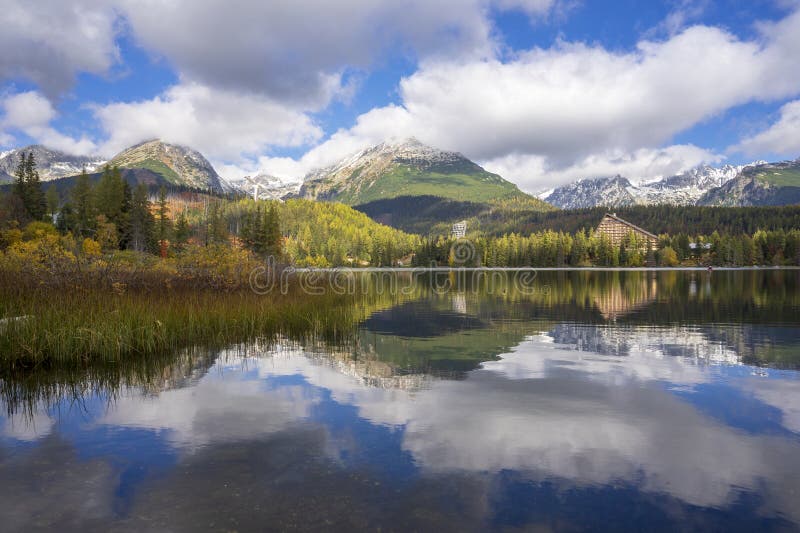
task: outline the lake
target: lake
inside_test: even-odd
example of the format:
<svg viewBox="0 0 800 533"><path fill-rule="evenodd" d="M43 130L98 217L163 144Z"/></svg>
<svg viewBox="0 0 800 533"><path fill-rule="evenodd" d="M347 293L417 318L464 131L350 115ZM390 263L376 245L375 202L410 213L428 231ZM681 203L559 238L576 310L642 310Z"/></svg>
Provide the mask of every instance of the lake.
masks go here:
<svg viewBox="0 0 800 533"><path fill-rule="evenodd" d="M153 360L68 371L41 370L0 380L0 530L228 531L333 529L473 531L478 530L800 530L800 271L712 272L585 272L499 273L481 278L449 273L415 277L401 273L368 282L371 296L360 303L367 318L340 340L275 338L216 351L199 347Z"/></svg>

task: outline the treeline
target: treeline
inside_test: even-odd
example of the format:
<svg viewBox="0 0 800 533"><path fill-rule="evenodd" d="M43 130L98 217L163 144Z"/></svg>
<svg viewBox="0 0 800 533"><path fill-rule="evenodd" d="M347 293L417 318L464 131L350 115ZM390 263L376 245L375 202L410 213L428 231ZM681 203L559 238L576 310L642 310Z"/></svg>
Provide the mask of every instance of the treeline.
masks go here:
<svg viewBox="0 0 800 533"><path fill-rule="evenodd" d="M533 212L513 203L486 205L481 220L470 221L469 241L454 242L449 236L450 221L441 233L422 238L376 222L366 215L343 204L295 199L284 202L219 197L187 192L169 195L163 185L155 199L145 184L130 185L118 168L106 167L94 184L85 171L75 179L72 187L61 194L52 186L44 193L32 154L22 154L11 193L0 196L0 250L47 235L70 237L63 242L75 242L77 251L95 255L130 250L167 257L214 246L214 255L225 249L242 249L260 257L272 256L279 262L307 266L386 266L413 265L502 266L783 265L800 265L800 215L800 207L765 208L635 207L616 211L625 219L662 235L652 251L632 233L618 246L594 230L605 209L544 212ZM421 199L418 212L441 215L437 210L453 205L459 214L480 205L430 199ZM512 227L544 228L529 232L513 231L497 234L490 231L495 216L497 228L514 222ZM394 202L408 211L415 208L405 198Z"/></svg>
<svg viewBox="0 0 800 533"><path fill-rule="evenodd" d="M377 221L405 231L428 236L449 235L453 221L466 220L471 232L499 237L510 233L527 234L553 230L574 234L582 230L588 232L596 227L604 214L610 211L627 220L656 234L665 233L675 235L679 233L709 235L716 231L722 235L754 234L758 230L789 230L800 227L800 206L740 207L673 206L667 205L621 207L612 209L602 207L567 210L544 210L524 201L495 201L488 203L465 202L432 196L412 197L408 196L375 201L355 207Z"/></svg>
<svg viewBox="0 0 800 533"><path fill-rule="evenodd" d="M526 236L513 233L499 237L480 237L470 240L456 240L442 236L423 239L415 253L413 264L417 266L514 267L576 267L599 266L607 267L676 266L754 266L759 265L800 266L800 230L757 231L752 235L721 235L715 232L708 236L691 237L683 233L674 236L662 235L655 248L651 248L631 231L619 245L614 245L607 235L592 231L586 232L581 230L574 234L547 230Z"/></svg>
<svg viewBox="0 0 800 533"><path fill-rule="evenodd" d="M276 261L304 266L381 266L406 264L419 241L417 237L377 223L362 213L341 204L294 200L283 203L219 197L186 191L169 194L162 185L156 198L152 198L147 186L141 182L132 188L118 168L106 168L95 184L85 172L75 179L72 187L58 194L43 193L32 156L26 155L21 166L19 182L30 188L15 190L0 199L0 249L41 236L58 233L76 240L78 249L101 253L129 250L166 256L180 254L188 247L216 247L243 248L260 257L274 257Z"/></svg>
<svg viewBox="0 0 800 533"><path fill-rule="evenodd" d="M716 231L721 235L752 235L760 230L772 231L779 230L786 232L800 227L800 206L738 207L720 207L655 205L624 207L611 209L602 207L558 211L510 213L499 209L481 216L476 220L480 231L494 235L516 232L524 234L551 230L575 233L582 230L587 231L596 227L604 214L610 211L622 218L655 234L665 234L676 235L680 233L695 235L710 235Z"/></svg>

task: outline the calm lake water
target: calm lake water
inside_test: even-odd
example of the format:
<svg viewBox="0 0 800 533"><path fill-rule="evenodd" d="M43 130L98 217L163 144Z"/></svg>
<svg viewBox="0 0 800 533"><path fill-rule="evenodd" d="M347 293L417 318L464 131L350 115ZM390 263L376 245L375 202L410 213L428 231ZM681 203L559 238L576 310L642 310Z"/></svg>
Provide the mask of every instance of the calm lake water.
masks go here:
<svg viewBox="0 0 800 533"><path fill-rule="evenodd" d="M800 274L796 271L761 272L546 273L526 282L417 279L403 294L385 294L363 301L365 320L340 342L278 340L214 351L199 349L166 357L163 362L77 372L47 371L0 382L0 530L272 530L298 529L459 531L482 530L800 530Z"/></svg>

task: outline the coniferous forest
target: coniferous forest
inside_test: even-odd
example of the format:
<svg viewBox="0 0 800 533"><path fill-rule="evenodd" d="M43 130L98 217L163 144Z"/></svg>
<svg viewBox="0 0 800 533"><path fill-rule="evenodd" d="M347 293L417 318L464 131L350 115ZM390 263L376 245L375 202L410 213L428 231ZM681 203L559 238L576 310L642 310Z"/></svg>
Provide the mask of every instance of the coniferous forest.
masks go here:
<svg viewBox="0 0 800 533"><path fill-rule="evenodd" d="M434 213L441 218L454 216L446 222L433 222L417 234L384 225L343 204L294 199L285 202L259 201L234 196L216 196L201 192L150 187L143 183L131 184L117 167L106 167L94 183L84 171L69 189L61 191L40 182L33 153L21 154L13 187L0 197L0 246L6 257L13 255L33 260L43 257L42 248L49 246L71 256L126 257L124 253L142 253L177 260L209 253L218 258L227 248L251 254L254 259L271 256L281 263L303 266L539 266L543 267L723 265L727 266L800 265L800 221L800 207L741 208L666 206L640 206L616 209L617 215L660 236L655 250L649 250L632 234L617 247L594 229L606 209L531 211L522 206L496 204L479 208L450 200L444 204L421 201L420 218L413 225L389 212L388 224L418 229ZM467 217L470 248L466 257L453 256L454 241L448 233L453 219L472 213L478 216ZM405 207L403 198L393 204Z"/></svg>

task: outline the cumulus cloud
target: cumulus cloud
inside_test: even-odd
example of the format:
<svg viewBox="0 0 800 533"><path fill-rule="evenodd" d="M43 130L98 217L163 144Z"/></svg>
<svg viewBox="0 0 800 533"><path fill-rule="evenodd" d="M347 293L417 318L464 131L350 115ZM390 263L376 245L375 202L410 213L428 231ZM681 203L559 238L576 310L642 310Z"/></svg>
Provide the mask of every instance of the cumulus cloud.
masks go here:
<svg viewBox="0 0 800 533"><path fill-rule="evenodd" d="M52 148L70 153L81 155L92 153L96 147L95 143L86 137L75 139L61 133L51 126L51 122L57 117L57 113L48 99L35 90L11 95L0 101L0 109L4 112L0 121L0 140L5 140L7 144L13 141L13 136L8 132L15 130L19 131L38 142Z"/></svg>
<svg viewBox="0 0 800 533"><path fill-rule="evenodd" d="M742 40L719 28L696 25L663 41L641 41L633 51L621 53L582 43L561 42L548 49L535 48L507 62L496 59L424 62L419 70L399 83L402 105L374 109L359 117L352 129L338 132L298 161L298 170L334 160L359 147L397 135L413 135L434 146L460 151L472 158L510 171L530 190L590 175L624 172L633 178L649 178L684 170L699 163L719 161L720 156L693 146L669 146L669 141L680 132L729 109L754 100L765 101L789 97L800 92L800 74L795 59L800 53L800 10L774 24L761 26L762 36L756 40ZM275 164L287 168L286 161L278 160Z"/></svg>
<svg viewBox="0 0 800 533"><path fill-rule="evenodd" d="M423 56L434 54L450 57L474 54L486 55L491 53L490 25L484 13L485 2L481 0L410 0L403 2L366 0L273 2L176 0L167 3L157 0L121 0L119 4L137 40L158 55L163 55L186 77L206 84L231 89L261 92L281 101L313 107L323 107L340 87L340 76L345 68L362 69L368 67L391 48L399 44L409 54ZM543 3L535 0L525 0L526 4Z"/></svg>
<svg viewBox="0 0 800 533"><path fill-rule="evenodd" d="M564 168L551 168L546 157L538 155L512 154L481 162L485 168L514 182L524 189L536 192L542 189L558 186L578 178L588 178L620 175L632 178L653 179L674 175L698 165L720 163L724 156L693 145L673 145L662 148L641 148L633 151L609 150L590 155Z"/></svg>
<svg viewBox="0 0 800 533"><path fill-rule="evenodd" d="M0 78L23 78L33 81L49 95L53 96L69 88L73 83L77 72L104 73L120 58L116 44L115 20L116 15L109 2L102 0L79 0L66 2L59 0L5 0L0 11L0 49L4 50L0 56Z"/></svg>
<svg viewBox="0 0 800 533"><path fill-rule="evenodd" d="M95 106L95 113L108 137L101 147L107 155L145 138L155 137L196 147L234 176L261 170L297 179L313 168L327 165L357 150L390 138L412 136L437 147L460 152L534 191L586 176L622 173L631 178L653 178L721 159L720 155L696 146L672 145L675 135L737 106L754 101L780 101L800 94L800 9L776 22L757 24L757 36L745 40L715 26L685 26L701 14L705 3L680 1L665 22L629 51L613 51L596 44L558 40L553 46L520 52L505 60L489 14L496 10L521 10L535 17L544 17L571 3L555 0L413 0L402 2L365 0L278 2L155 0L82 0L68 3L12 1L0 18L10 30L0 35L0 44L8 51L0 60L0 77L25 76L46 87L46 94L68 86L75 72L105 73L117 59L114 28L125 27L135 41L173 66L182 81L152 99ZM399 104L374 109L358 117L353 127L334 133L299 159L270 156L276 147L297 147L320 141L324 134L310 115L352 92L352 75L400 53L417 60L419 69L399 82ZM782 133L795 121L788 106L775 132L744 140L739 149L757 151L768 145L793 151L793 142ZM42 141L87 150L89 142L75 141L44 125L35 135ZM0 140L10 140L6 130Z"/></svg>
<svg viewBox="0 0 800 533"><path fill-rule="evenodd" d="M753 136L744 139L737 145L732 147L731 151L741 152L751 155L769 153L792 157L800 156L800 100L795 100L784 105L780 111L780 118L769 128Z"/></svg>
<svg viewBox="0 0 800 533"><path fill-rule="evenodd" d="M305 114L282 105L268 98L255 94L215 89L195 83L183 83L172 87L153 99L94 107L94 114L109 137L102 147L104 155L111 155L141 140L158 137L166 141L191 146L213 159L235 159L249 153L260 153L272 146L296 146L315 141L322 135L320 128Z"/></svg>

